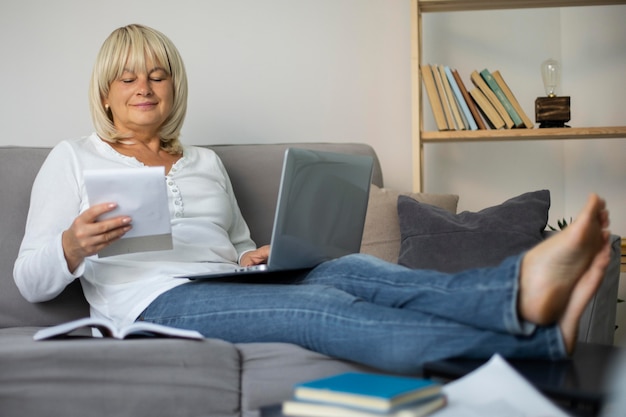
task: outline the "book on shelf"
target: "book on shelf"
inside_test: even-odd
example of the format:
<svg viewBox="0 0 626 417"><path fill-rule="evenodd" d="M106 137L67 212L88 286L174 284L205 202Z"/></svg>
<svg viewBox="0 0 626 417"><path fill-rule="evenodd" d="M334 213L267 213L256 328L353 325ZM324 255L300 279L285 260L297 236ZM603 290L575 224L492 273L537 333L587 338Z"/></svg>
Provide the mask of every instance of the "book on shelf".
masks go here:
<svg viewBox="0 0 626 417"><path fill-rule="evenodd" d="M475 103L464 84L460 75L456 69L452 69L452 73L469 110L477 126L477 128L482 130L487 128L483 120Z"/></svg>
<svg viewBox="0 0 626 417"><path fill-rule="evenodd" d="M470 92L470 96L474 99L478 107L482 112L485 116L486 121L490 125L492 129L501 129L505 127L505 123L495 108L483 93L478 87L474 87Z"/></svg>
<svg viewBox="0 0 626 417"><path fill-rule="evenodd" d="M534 124L532 121L524 111L510 88L503 78L499 70L495 70L491 74L512 105L515 110L522 120L525 127L528 128L534 128Z"/></svg>
<svg viewBox="0 0 626 417"><path fill-rule="evenodd" d="M445 66L444 69L459 108L464 119L464 123L466 124L466 129L471 130L477 130L478 128L477 124L472 114L466 101L467 100L463 94L454 75L452 70L449 66Z"/></svg>
<svg viewBox="0 0 626 417"><path fill-rule="evenodd" d="M505 94L488 69L484 69L479 73L483 79L496 96L514 123L514 127L524 127L524 123Z"/></svg>
<svg viewBox="0 0 626 417"><path fill-rule="evenodd" d="M471 80L474 84L484 95L496 110L504 122L507 129L513 128L515 124L500 101L484 80L480 74L476 71L472 71L470 76Z"/></svg>
<svg viewBox="0 0 626 417"><path fill-rule="evenodd" d="M447 402L447 397L443 394L438 394L414 403L399 407L387 413L381 413L331 404L322 403L306 402L294 400L289 400L282 403L282 415L306 417L407 417L424 417L445 406Z"/></svg>
<svg viewBox="0 0 626 417"><path fill-rule="evenodd" d="M437 65L437 69L441 77L445 93L446 100L449 106L451 111L454 124L456 130L465 130L466 128L463 119L461 115L460 109L457 103L450 83L446 73L444 65Z"/></svg>
<svg viewBox="0 0 626 417"><path fill-rule="evenodd" d="M437 88L438 93L441 101L444 113L448 127L448 130L456 130L454 119L452 113L446 94L441 74L438 69L437 65L432 65L431 67Z"/></svg>
<svg viewBox="0 0 626 417"><path fill-rule="evenodd" d="M440 131L448 130L448 127L442 104L439 95L432 70L430 65L422 65L420 68L422 79L433 114L437 128Z"/></svg>
<svg viewBox="0 0 626 417"><path fill-rule="evenodd" d="M294 388L294 399L300 401L330 404L381 413L387 413L399 407L442 394L442 385L429 379L415 378L368 373L349 372L297 384Z"/></svg>
<svg viewBox="0 0 626 417"><path fill-rule="evenodd" d="M33 337L36 341L56 338L68 336L80 329L96 329L105 337L121 339L140 337L164 337L181 338L201 340L205 338L197 331L176 328L148 322L140 321L135 322L123 328L119 329L108 319L88 317L45 328L37 331Z"/></svg>

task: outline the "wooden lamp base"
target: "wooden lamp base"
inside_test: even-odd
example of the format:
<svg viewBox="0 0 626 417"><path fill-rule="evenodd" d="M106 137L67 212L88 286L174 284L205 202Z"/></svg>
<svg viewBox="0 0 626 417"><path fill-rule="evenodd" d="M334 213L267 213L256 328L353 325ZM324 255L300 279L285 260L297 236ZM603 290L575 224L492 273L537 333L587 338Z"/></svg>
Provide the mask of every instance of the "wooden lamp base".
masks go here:
<svg viewBox="0 0 626 417"><path fill-rule="evenodd" d="M569 127L564 124L570 120L570 96L556 96L554 97L538 97L535 102L535 114L536 122L540 124L539 128Z"/></svg>

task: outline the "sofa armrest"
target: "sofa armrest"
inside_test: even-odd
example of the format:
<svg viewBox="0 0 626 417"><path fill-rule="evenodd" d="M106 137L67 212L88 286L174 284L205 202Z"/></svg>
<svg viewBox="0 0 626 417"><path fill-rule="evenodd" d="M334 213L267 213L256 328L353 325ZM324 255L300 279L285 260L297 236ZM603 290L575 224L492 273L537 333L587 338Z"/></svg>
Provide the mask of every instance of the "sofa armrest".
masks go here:
<svg viewBox="0 0 626 417"><path fill-rule="evenodd" d="M590 302L582 316L579 327L579 334L578 338L580 342L595 343L612 345L614 341L619 280L620 276L621 248L621 236L611 235L611 259L605 275L604 279L597 292Z"/></svg>

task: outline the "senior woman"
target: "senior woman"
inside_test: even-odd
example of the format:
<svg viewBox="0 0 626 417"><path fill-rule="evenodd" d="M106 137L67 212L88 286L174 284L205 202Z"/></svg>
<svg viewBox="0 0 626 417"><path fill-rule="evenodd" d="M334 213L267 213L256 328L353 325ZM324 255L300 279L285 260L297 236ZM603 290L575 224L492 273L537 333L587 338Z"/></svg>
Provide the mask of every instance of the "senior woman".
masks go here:
<svg viewBox="0 0 626 417"><path fill-rule="evenodd" d="M225 168L212 150L180 144L179 137L187 106L187 80L182 59L172 42L158 31L137 24L116 29L103 43L93 70L90 89L90 105L96 132L85 138L60 142L50 153L34 183L25 236L14 269L14 278L23 296L33 303L53 299L74 279L79 278L93 316L109 318L121 326L139 319L199 331L205 336L236 342L289 342L328 355L392 371L410 372L419 370L422 362L452 356L488 357L496 351L506 356L562 358L573 350L579 318L599 284L609 260L608 215L604 201L593 194L575 222L563 232L520 255L505 260L500 266L451 274L409 269L359 254L323 263L285 284L253 284L218 282L191 283L172 276L266 262L269 247L257 248L240 212ZM132 228L132 219L123 215L100 221L96 219L115 208L115 202L88 206L83 177L84 169L137 168L164 165L167 178L173 240L173 250L129 254L100 258L95 255Z"/></svg>

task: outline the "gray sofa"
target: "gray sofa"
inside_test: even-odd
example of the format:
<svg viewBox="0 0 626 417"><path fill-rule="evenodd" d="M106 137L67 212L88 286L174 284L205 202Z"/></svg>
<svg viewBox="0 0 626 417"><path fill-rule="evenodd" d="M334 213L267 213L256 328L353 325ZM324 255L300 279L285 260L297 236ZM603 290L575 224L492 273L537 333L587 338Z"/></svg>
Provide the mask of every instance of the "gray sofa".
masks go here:
<svg viewBox="0 0 626 417"><path fill-rule="evenodd" d="M56 299L47 303L30 304L21 297L13 281L12 270L23 233L32 182L49 148L0 147L0 331L0 416L33 416L52 415L68 417L96 415L121 416L256 416L261 406L277 403L289 396L294 382L355 369L364 370L362 366L333 359L289 344L231 344L221 340L137 339L122 341L106 339L75 338L36 342L31 338L38 328L88 316L88 307L77 281ZM277 191L283 151L288 145L268 145L211 146L222 159L229 173L244 215L258 244L268 243ZM400 238L395 203L398 193L384 189L380 166L376 161L373 179L374 184L363 242L362 251L393 261L397 259ZM619 243L616 243L616 256L602 288L588 309L581 325L581 340L589 342L612 343L619 272ZM327 144L296 144L295 146L376 156L370 146L359 144ZM414 197L454 212L458 200L456 196L419 195Z"/></svg>

